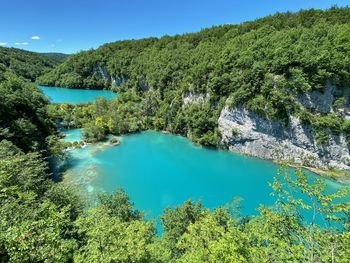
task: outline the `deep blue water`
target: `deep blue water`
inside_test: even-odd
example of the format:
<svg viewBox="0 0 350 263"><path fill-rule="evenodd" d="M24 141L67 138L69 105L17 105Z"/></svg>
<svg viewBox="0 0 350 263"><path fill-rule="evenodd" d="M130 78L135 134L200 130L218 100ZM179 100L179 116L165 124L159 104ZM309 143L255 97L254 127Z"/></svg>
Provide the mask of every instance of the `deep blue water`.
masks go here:
<svg viewBox="0 0 350 263"><path fill-rule="evenodd" d="M270 194L272 190L268 184L277 175L278 165L271 162L249 157L226 151L211 150L194 145L188 139L178 136L152 131L147 131L140 133L121 137L121 145L112 147L102 143L71 151L71 161L72 167L65 175L64 180L77 185L88 195L93 195L101 191L113 192L116 188L121 187L129 194L136 207L145 212L148 217L158 217L166 207L173 207L182 203L189 198L196 200L202 199L203 203L206 207L213 208L224 205L232 201L234 197L242 197L243 214L256 214L259 204L270 205L274 203L274 199ZM69 140L79 140L80 130L72 130L68 132ZM333 191L340 188L339 184L327 179L328 190ZM311 177L316 179L317 175L310 173Z"/></svg>
<svg viewBox="0 0 350 263"><path fill-rule="evenodd" d="M43 91L45 95L49 97L52 103L84 103L91 102L95 101L97 97L104 97L108 99L116 98L117 94L109 90L97 90L75 89L71 89L60 87L56 87L38 86Z"/></svg>

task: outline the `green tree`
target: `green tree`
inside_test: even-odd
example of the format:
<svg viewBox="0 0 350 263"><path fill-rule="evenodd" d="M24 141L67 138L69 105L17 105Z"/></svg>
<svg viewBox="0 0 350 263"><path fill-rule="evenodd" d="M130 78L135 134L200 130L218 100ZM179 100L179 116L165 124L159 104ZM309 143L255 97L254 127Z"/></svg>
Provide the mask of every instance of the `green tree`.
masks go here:
<svg viewBox="0 0 350 263"><path fill-rule="evenodd" d="M79 235L83 235L83 243L80 249L75 254L73 259L77 262L147 262L150 256L147 247L152 241L154 236L154 231L151 223L137 220L126 222L122 222L119 218L111 216L107 209L102 207L100 208L95 208L89 211L88 214L78 219L76 223Z"/></svg>
<svg viewBox="0 0 350 263"><path fill-rule="evenodd" d="M84 129L83 136L85 141L90 142L95 142L100 141L105 139L105 134L106 136L105 130L103 127L99 126L94 123L90 122L91 123L87 123L84 125Z"/></svg>
<svg viewBox="0 0 350 263"><path fill-rule="evenodd" d="M134 206L131 202L129 197L125 191L121 189L117 189L114 194L103 193L99 194L98 198L100 203L101 207L108 211L110 216L118 218L122 222L127 222L135 220L142 219L142 216L139 210L134 210Z"/></svg>

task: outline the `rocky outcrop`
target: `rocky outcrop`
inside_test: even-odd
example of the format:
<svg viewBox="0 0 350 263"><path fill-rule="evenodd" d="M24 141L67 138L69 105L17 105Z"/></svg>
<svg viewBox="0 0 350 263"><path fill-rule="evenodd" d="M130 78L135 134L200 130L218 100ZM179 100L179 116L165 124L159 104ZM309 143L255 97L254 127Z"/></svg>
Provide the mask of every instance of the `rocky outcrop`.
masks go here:
<svg viewBox="0 0 350 263"><path fill-rule="evenodd" d="M317 145L310 125L302 124L298 118L291 116L288 125L284 125L281 121L270 120L255 113L249 112L242 106L231 109L225 107L221 113L219 120L219 128L222 134L222 140L228 146L230 150L235 151L265 159L284 160L291 161L298 164L327 169L332 167L350 170L350 148L343 135L333 135L329 133L330 139L328 145Z"/></svg>
<svg viewBox="0 0 350 263"><path fill-rule="evenodd" d="M104 66L102 66L98 64L99 65L94 66L93 71L94 74L96 74L105 81L110 81L111 79L110 75L106 67Z"/></svg>
<svg viewBox="0 0 350 263"><path fill-rule="evenodd" d="M113 77L112 75L111 80L111 84L117 87L123 86L122 85L123 83L127 83L127 80L129 80L125 77L117 76ZM148 91L151 88L147 82L141 81L139 84L139 88L144 91Z"/></svg>
<svg viewBox="0 0 350 263"><path fill-rule="evenodd" d="M320 90L313 90L313 91L298 95L297 97L297 101L308 110L314 109L321 113L327 113L332 112L332 104L334 100L334 95L337 89L335 85L334 85L329 82L325 87L324 89Z"/></svg>
<svg viewBox="0 0 350 263"><path fill-rule="evenodd" d="M121 76L117 76L113 77L112 75L111 79L112 85L119 87L123 84L122 83L126 82L128 80L124 77Z"/></svg>
<svg viewBox="0 0 350 263"><path fill-rule="evenodd" d="M205 93L198 93L191 90L189 90L183 94L183 104L185 105L193 103L197 103L198 104L207 102L209 98L209 94Z"/></svg>

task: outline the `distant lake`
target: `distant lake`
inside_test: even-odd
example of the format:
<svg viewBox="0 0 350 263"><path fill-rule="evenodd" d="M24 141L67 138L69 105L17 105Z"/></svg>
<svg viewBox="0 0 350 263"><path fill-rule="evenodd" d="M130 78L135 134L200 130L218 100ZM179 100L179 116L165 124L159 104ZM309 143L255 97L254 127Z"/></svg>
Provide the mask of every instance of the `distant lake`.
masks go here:
<svg viewBox="0 0 350 263"><path fill-rule="evenodd" d="M276 200L269 194L273 191L269 184L277 174L278 165L272 162L249 157L228 151L207 149L194 144L186 138L154 131L146 131L141 133L122 136L120 146L109 146L105 143L93 144L87 147L70 151L70 169L64 174L64 181L77 185L83 193L91 197L100 192L113 192L116 188L121 187L129 194L137 209L144 211L148 217L158 217L166 207L174 207L181 204L190 197L196 200L202 199L204 206L211 208L219 207L231 202L234 197L242 197L242 212L249 215L256 214L259 204L272 205ZM80 141L81 133L80 128L66 131L68 141ZM340 188L340 184L330 180L326 180L327 187L330 192ZM308 172L311 178L319 178L315 174Z"/></svg>
<svg viewBox="0 0 350 263"><path fill-rule="evenodd" d="M98 90L76 89L72 89L59 87L38 86L50 100L53 103L74 103L72 104L83 103L94 102L97 97L104 97L107 99L111 99L116 98L117 94L109 90Z"/></svg>

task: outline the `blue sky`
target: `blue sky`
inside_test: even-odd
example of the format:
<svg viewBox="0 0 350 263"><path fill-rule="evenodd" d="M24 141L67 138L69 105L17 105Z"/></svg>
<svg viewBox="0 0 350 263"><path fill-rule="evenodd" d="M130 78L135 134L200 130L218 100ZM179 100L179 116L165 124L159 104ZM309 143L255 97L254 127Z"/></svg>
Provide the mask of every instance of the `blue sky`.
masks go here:
<svg viewBox="0 0 350 263"><path fill-rule="evenodd" d="M153 36L159 37L166 34L171 35L197 31L201 29L215 25L238 23L251 20L277 12L294 11L310 8L328 8L333 5L344 6L350 3L346 0L333 1L327 0L171 0L41 0L1 0L0 11L0 46L14 47L41 52L57 52L72 53L91 48L95 48L104 43L125 39L136 39Z"/></svg>

